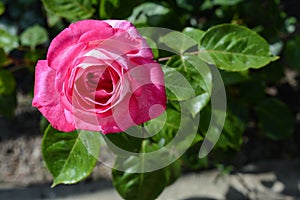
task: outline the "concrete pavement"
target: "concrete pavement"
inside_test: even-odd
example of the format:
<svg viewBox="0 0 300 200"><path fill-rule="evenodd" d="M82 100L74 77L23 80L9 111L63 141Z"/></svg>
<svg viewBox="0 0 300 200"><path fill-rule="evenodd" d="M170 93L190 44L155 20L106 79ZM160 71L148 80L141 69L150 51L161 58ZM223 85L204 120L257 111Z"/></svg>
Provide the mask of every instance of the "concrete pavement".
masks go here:
<svg viewBox="0 0 300 200"><path fill-rule="evenodd" d="M163 193L159 196L158 200L202 200L225 199L253 199L276 200L293 200L300 199L300 160L295 160L291 161L269 161L243 167L241 170L225 176L219 177L220 173L216 170L204 171L200 173L189 173L182 176L172 185L166 188ZM81 183L69 186L63 185L51 189L49 185L42 185L25 188L14 188L0 189L0 199L31 199L79 200L120 200L122 199L113 188L112 183L108 180L100 180L87 183Z"/></svg>

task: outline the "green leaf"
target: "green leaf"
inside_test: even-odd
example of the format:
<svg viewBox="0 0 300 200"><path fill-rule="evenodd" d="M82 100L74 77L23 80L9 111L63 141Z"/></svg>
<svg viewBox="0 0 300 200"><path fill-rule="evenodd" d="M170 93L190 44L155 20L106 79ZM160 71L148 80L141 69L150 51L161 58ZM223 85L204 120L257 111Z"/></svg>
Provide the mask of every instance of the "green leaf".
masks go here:
<svg viewBox="0 0 300 200"><path fill-rule="evenodd" d="M227 85L236 84L244 82L250 79L249 75L249 71L234 72L221 70L220 71L224 84Z"/></svg>
<svg viewBox="0 0 300 200"><path fill-rule="evenodd" d="M272 56L269 47L268 43L260 36L255 32L245 27L237 25L231 24L224 24L215 26L206 31L202 38L200 42L201 48L199 56L204 60L212 64L215 64L218 68L230 71L242 71L246 70L250 68L260 68L266 65L272 61L274 61L279 58Z"/></svg>
<svg viewBox="0 0 300 200"><path fill-rule="evenodd" d="M187 27L183 29L182 33L183 33L195 40L198 43L196 44L200 43L200 41L205 32L199 29L194 28L190 27Z"/></svg>
<svg viewBox="0 0 300 200"><path fill-rule="evenodd" d="M140 0L129 0L125 1L119 0L101 0L100 3L99 15L101 19L107 19L111 18L118 19L123 19L129 16L132 12L134 7L140 3L142 1Z"/></svg>
<svg viewBox="0 0 300 200"><path fill-rule="evenodd" d="M62 18L59 16L49 11L47 11L47 22L49 26L50 27L54 27L54 26L59 24L60 25L62 26Z"/></svg>
<svg viewBox="0 0 300 200"><path fill-rule="evenodd" d="M242 141L242 136L245 130L246 126L245 122L241 120L242 119L238 116L230 112L227 112L226 114L226 118L222 133L221 134L219 139L216 145L216 149L218 147L225 149L230 148L238 150L243 140Z"/></svg>
<svg viewBox="0 0 300 200"><path fill-rule="evenodd" d="M167 177L168 183L167 181L167 186L171 185L172 184L180 177L181 173L181 166L179 160L177 160L165 168L165 172Z"/></svg>
<svg viewBox="0 0 300 200"><path fill-rule="evenodd" d="M186 109L185 110L189 111L192 115L194 117L206 106L210 99L210 97L209 93L205 93L201 94L188 100L182 102L182 106Z"/></svg>
<svg viewBox="0 0 300 200"><path fill-rule="evenodd" d="M192 87L189 82L185 77L175 70L171 68L167 67L166 67L164 68L163 68L165 79L165 85L167 89L166 92L167 92L167 96L169 100L173 100L180 101L190 99L194 97L195 95L195 93Z"/></svg>
<svg viewBox="0 0 300 200"><path fill-rule="evenodd" d="M48 34L45 28L42 27L38 25L34 25L26 29L20 36L21 44L25 46L30 46L31 50L34 50L37 45L42 44L48 41Z"/></svg>
<svg viewBox="0 0 300 200"><path fill-rule="evenodd" d="M0 15L2 15L5 11L5 6L3 2L0 2Z"/></svg>
<svg viewBox="0 0 300 200"><path fill-rule="evenodd" d="M176 0L177 5L178 7L186 10L190 12L191 12L198 9L200 6L202 2L198 0Z"/></svg>
<svg viewBox="0 0 300 200"><path fill-rule="evenodd" d="M43 139L42 145L42 149L43 157L46 163L47 167L53 176L54 180L53 187L59 184L69 184L76 183L87 177L91 173L95 166L99 155L100 147L100 133L96 132L82 131L75 131L67 133L58 131L53 128L49 125L45 132Z"/></svg>
<svg viewBox="0 0 300 200"><path fill-rule="evenodd" d="M18 37L14 35L12 35L6 31L2 29L0 29L0 48L2 48L7 52L8 52L17 47L18 47Z"/></svg>
<svg viewBox="0 0 300 200"><path fill-rule="evenodd" d="M162 144L160 145L165 145L169 143L174 137L178 131L181 121L181 116L180 112L170 108L169 107L166 111L166 116L162 115L152 120L147 123L146 129L150 134L155 133L156 133L152 138L155 142ZM161 130L158 133L157 132L157 130Z"/></svg>
<svg viewBox="0 0 300 200"><path fill-rule="evenodd" d="M143 172L144 165L148 163L144 163L142 158L133 156L123 158L117 157L115 165L123 165L122 168L126 169L125 171L115 170L121 167L115 167L112 171L113 182L114 186L121 196L125 199L133 199L154 200L164 189L168 183L171 178L170 172L170 168L167 174L166 168L162 168L158 170L149 172ZM147 153L159 149L159 146L155 144L150 144L148 140L144 140L143 143L141 153ZM143 173L130 173L133 171L140 171ZM159 161L154 161L153 160L154 164ZM143 154L139 155L143 157Z"/></svg>
<svg viewBox="0 0 300 200"><path fill-rule="evenodd" d="M197 41L196 41L187 35L177 32L173 31L175 32L171 32L163 36L158 40L176 52L180 54L182 54L187 50L192 47L198 44Z"/></svg>
<svg viewBox="0 0 300 200"><path fill-rule="evenodd" d="M165 76L167 76L165 81L167 85L167 88L171 88L173 90L178 90L182 93L177 93L175 94L178 100L186 100L196 96L194 94L198 95L202 94L206 92L211 93L211 73L209 68L206 63L205 63L195 56L193 55L183 54L185 55L179 56L176 55L171 57L165 65L169 67L165 70L164 68ZM170 99L173 100L172 96Z"/></svg>
<svg viewBox="0 0 300 200"><path fill-rule="evenodd" d="M6 70L0 70L0 95L7 95L11 94L15 91L16 83L15 79L13 75L10 71Z"/></svg>
<svg viewBox="0 0 300 200"><path fill-rule="evenodd" d="M286 46L284 52L285 58L288 64L289 65L295 68L300 71L300 48L299 50L300 42L300 36L296 36L296 37L292 39L287 41Z"/></svg>
<svg viewBox="0 0 300 200"><path fill-rule="evenodd" d="M62 17L64 17L72 21L76 20L87 19L91 17L94 14L95 10L92 5L93 1L94 0L42 0L43 4L48 12L51 12Z"/></svg>
<svg viewBox="0 0 300 200"><path fill-rule="evenodd" d="M170 9L169 8L157 3L147 2L145 3L138 5L140 6L135 7L131 15L128 19L128 20L132 22L136 25L143 25L158 26L164 22L167 18L165 17L170 13Z"/></svg>
<svg viewBox="0 0 300 200"><path fill-rule="evenodd" d="M196 55L185 54L181 56L173 56L166 64L169 68L164 69L165 77L165 83L167 90L167 96L169 100L185 101L182 105L187 110L194 116L199 113L202 108L207 104L209 100L211 95L212 85L212 75L210 69L207 64L200 60Z"/></svg>
<svg viewBox="0 0 300 200"><path fill-rule="evenodd" d="M6 117L10 118L14 116L14 112L17 106L16 92L14 89L14 92L10 94L6 95L0 95L0 114Z"/></svg>
<svg viewBox="0 0 300 200"><path fill-rule="evenodd" d="M199 141L204 138L194 138L197 136L192 133L196 133L199 119L199 117L193 118L190 113L183 108L181 113L178 111L171 108L167 108L165 115L162 115L146 123L147 125L145 128L150 135L153 135L151 139L162 146L164 146L172 142L176 147L179 151L186 148L188 146L192 145L194 139ZM173 139L177 136L176 140Z"/></svg>
<svg viewBox="0 0 300 200"><path fill-rule="evenodd" d="M0 48L0 67L6 64L8 60L8 58L4 50L5 49Z"/></svg>
<svg viewBox="0 0 300 200"><path fill-rule="evenodd" d="M216 5L230 6L235 5L245 0L213 0L213 4Z"/></svg>
<svg viewBox="0 0 300 200"><path fill-rule="evenodd" d="M106 141L108 140L113 143L113 145L117 146L117 147L122 149L126 151L133 152L139 152L141 147L142 142L142 138L134 137L130 135L123 132L118 133L110 134L102 135L102 136L112 151L113 150L114 150L113 146L109 145L110 144Z"/></svg>
<svg viewBox="0 0 300 200"><path fill-rule="evenodd" d="M274 140L278 140L287 138L291 136L293 132L294 122L294 118L291 112L288 107L284 103L279 100L274 98L270 98L263 101L256 107L257 117L258 115L259 124L263 132L270 138Z"/></svg>
<svg viewBox="0 0 300 200"><path fill-rule="evenodd" d="M143 36L143 38L144 38L151 49L153 54L154 59L158 59L159 57L159 52L156 42L149 37Z"/></svg>

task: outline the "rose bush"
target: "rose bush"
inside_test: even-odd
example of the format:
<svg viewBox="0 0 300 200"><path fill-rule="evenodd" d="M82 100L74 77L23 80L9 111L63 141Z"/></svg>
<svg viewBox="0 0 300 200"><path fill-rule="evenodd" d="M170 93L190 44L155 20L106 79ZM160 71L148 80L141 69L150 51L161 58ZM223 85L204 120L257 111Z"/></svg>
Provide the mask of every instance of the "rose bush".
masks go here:
<svg viewBox="0 0 300 200"><path fill-rule="evenodd" d="M67 132L79 129L94 131L101 131L105 133L121 132L134 125L140 124L158 116L166 109L166 99L163 73L159 64L153 61L152 51L145 41L130 22L123 20L83 20L72 24L55 37L51 43L47 55L47 60L39 60L36 67L33 106L38 108L55 129Z"/></svg>

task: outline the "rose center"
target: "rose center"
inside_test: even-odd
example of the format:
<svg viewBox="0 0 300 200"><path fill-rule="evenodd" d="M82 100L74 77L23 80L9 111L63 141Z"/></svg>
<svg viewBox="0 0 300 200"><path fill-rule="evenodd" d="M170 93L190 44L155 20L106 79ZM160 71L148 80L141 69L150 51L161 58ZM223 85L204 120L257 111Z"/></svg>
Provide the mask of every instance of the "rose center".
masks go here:
<svg viewBox="0 0 300 200"><path fill-rule="evenodd" d="M113 85L112 80L110 76L109 71L106 69L103 73L99 72L91 72L87 73L86 77L87 79L87 83L89 88L94 89L97 91L99 90L103 90L108 93L112 92L113 88Z"/></svg>

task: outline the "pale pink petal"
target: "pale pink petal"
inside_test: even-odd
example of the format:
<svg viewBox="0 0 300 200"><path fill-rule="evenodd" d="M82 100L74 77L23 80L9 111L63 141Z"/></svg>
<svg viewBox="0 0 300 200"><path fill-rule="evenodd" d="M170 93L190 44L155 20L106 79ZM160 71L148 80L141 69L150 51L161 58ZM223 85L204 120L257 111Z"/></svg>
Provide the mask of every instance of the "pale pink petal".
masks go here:
<svg viewBox="0 0 300 200"><path fill-rule="evenodd" d="M138 53L135 54L135 56L139 56L152 59L153 57L152 51L150 47L148 45L145 39L143 39L141 35L138 32L134 25L130 22L126 20L103 20L110 25L114 28L120 29L124 31L128 34L129 34L131 38L136 39L134 40L140 39L142 40L141 47L140 45Z"/></svg>

